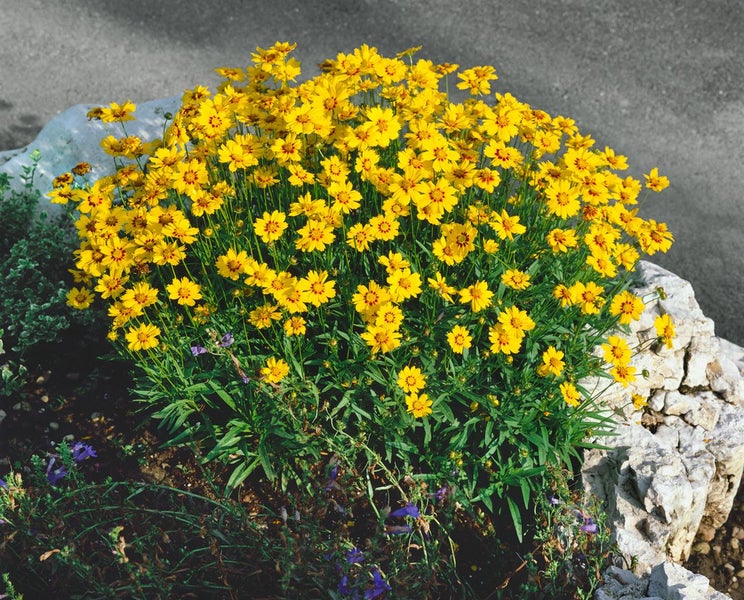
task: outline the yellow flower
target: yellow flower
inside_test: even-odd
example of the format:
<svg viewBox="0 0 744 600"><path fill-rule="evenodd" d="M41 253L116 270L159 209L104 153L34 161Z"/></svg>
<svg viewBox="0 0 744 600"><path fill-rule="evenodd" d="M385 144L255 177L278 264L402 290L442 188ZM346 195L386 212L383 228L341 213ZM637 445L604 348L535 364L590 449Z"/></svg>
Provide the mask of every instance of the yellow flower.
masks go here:
<svg viewBox="0 0 744 600"><path fill-rule="evenodd" d="M348 229L346 241L349 246L360 252L368 250L370 243L376 239L374 233L372 226L368 224L355 223Z"/></svg>
<svg viewBox="0 0 744 600"><path fill-rule="evenodd" d="M489 224L503 241L505 239L513 240L515 235L526 233L526 227L519 223L521 217L517 216L510 216L503 208L500 214L494 213Z"/></svg>
<svg viewBox="0 0 744 600"><path fill-rule="evenodd" d="M503 284L515 290L524 290L530 286L530 275L521 271L514 269L510 269L503 273L501 279Z"/></svg>
<svg viewBox="0 0 744 600"><path fill-rule="evenodd" d="M498 317L498 321L507 329L521 333L532 330L535 326L535 322L531 319L526 311L520 309L515 306L510 306L502 311Z"/></svg>
<svg viewBox="0 0 744 600"><path fill-rule="evenodd" d="M574 248L579 244L575 234L575 230L571 229L566 229L554 228L546 235L546 240L552 251L565 253L570 248Z"/></svg>
<svg viewBox="0 0 744 600"><path fill-rule="evenodd" d="M261 378L268 383L278 383L288 375L289 371L289 365L282 359L277 359L271 356L267 361L266 365L260 369Z"/></svg>
<svg viewBox="0 0 744 600"><path fill-rule="evenodd" d="M632 401L635 409L639 410L647 405L647 399L643 396L639 394L634 393L632 396Z"/></svg>
<svg viewBox="0 0 744 600"><path fill-rule="evenodd" d="M560 384L559 388L563 398L567 405L574 407L578 406L581 397L579 392L573 383L565 382Z"/></svg>
<svg viewBox="0 0 744 600"><path fill-rule="evenodd" d="M179 279L175 278L166 288L169 294L169 298L177 301L179 305L194 306L196 301L202 298L199 285L185 277Z"/></svg>
<svg viewBox="0 0 744 600"><path fill-rule="evenodd" d="M454 303L453 294L457 293L456 288L448 284L446 280L439 271L437 271L434 278L428 278L429 287L437 292L446 302Z"/></svg>
<svg viewBox="0 0 744 600"><path fill-rule="evenodd" d="M611 368L610 373L616 382L620 383L623 387L627 387L629 383L633 382L636 378L635 375L636 367L629 365L618 365Z"/></svg>
<svg viewBox="0 0 744 600"><path fill-rule="evenodd" d="M432 413L432 402L426 393L421 394L413 393L406 396L407 412L411 413L414 418L419 418L424 417Z"/></svg>
<svg viewBox="0 0 744 600"><path fill-rule="evenodd" d="M391 299L395 302L401 302L409 298L418 296L421 292L421 278L419 274L411 271L408 267L396 271L386 278L389 286L389 291Z"/></svg>
<svg viewBox="0 0 744 600"><path fill-rule="evenodd" d="M124 307L136 307L142 309L157 302L157 298L158 290L154 288L146 282L139 282L134 284L133 288L125 291L119 299Z"/></svg>
<svg viewBox="0 0 744 600"><path fill-rule="evenodd" d="M669 179L665 176L660 176L658 173L658 168L652 168L648 175L644 175L646 182L646 187L656 192L659 192L669 186Z"/></svg>
<svg viewBox="0 0 744 600"><path fill-rule="evenodd" d="M249 322L258 329L264 329L269 327L272 325L272 321L279 320L283 317L275 305L269 304L267 303L256 308L249 313Z"/></svg>
<svg viewBox="0 0 744 600"><path fill-rule="evenodd" d="M553 346L549 346L542 356L543 362L538 369L538 374L544 376L551 374L557 377L561 375L565 365L563 352L558 350Z"/></svg>
<svg viewBox="0 0 744 600"><path fill-rule="evenodd" d="M462 354L465 349L469 349L472 344L472 337L466 327L459 325L455 325L447 335L447 340L454 353Z"/></svg>
<svg viewBox="0 0 744 600"><path fill-rule="evenodd" d="M269 244L279 239L287 228L286 217L285 213L275 210L270 213L264 211L261 218L257 218L254 223L254 230L264 243Z"/></svg>
<svg viewBox="0 0 744 600"><path fill-rule="evenodd" d="M633 321L639 319L645 307L643 299L626 290L614 296L610 306L610 313L614 316L620 316L619 323L625 325L629 324Z"/></svg>
<svg viewBox="0 0 744 600"><path fill-rule="evenodd" d="M609 336L606 344L602 345L605 361L615 366L626 365L631 361L631 351L626 341L618 336Z"/></svg>
<svg viewBox="0 0 744 600"><path fill-rule="evenodd" d="M352 299L355 309L362 315L366 317L374 314L381 305L389 301L390 295L386 288L371 280L367 287L361 284L357 286L357 290Z"/></svg>
<svg viewBox="0 0 744 600"><path fill-rule="evenodd" d="M360 335L371 349L372 354L379 352L386 353L392 351L400 345L401 334L398 332L387 327L382 327L375 324L368 327L366 331Z"/></svg>
<svg viewBox="0 0 744 600"><path fill-rule="evenodd" d="M328 271L316 271L312 270L308 272L307 276L299 280L297 284L297 289L302 296L303 301L308 302L318 307L336 296L335 283L333 280L327 281L328 275Z"/></svg>
<svg viewBox="0 0 744 600"><path fill-rule="evenodd" d="M672 340L676 337L675 327L671 319L667 313L656 318L654 324L657 335L667 348L673 348L673 344Z"/></svg>
<svg viewBox="0 0 744 600"><path fill-rule="evenodd" d="M132 113L136 112L136 105L129 100L128 100L123 104L121 105L115 102L110 103L108 107L101 108L99 115L100 120L107 123L131 121L135 119Z"/></svg>
<svg viewBox="0 0 744 600"><path fill-rule="evenodd" d="M416 393L425 387L426 383L426 379L419 367L413 366L405 366L398 373L397 383L402 390L407 394Z"/></svg>
<svg viewBox="0 0 744 600"><path fill-rule="evenodd" d="M322 220L313 218L309 220L305 226L298 230L299 237L295 242L296 248L303 252L324 251L328 245L334 241L335 236L333 232L333 227L328 223Z"/></svg>
<svg viewBox="0 0 744 600"><path fill-rule="evenodd" d="M465 304L470 303L472 312L478 312L486 308L491 305L491 300L494 294L488 288L487 282L483 281L477 281L477 282L459 291L460 303Z"/></svg>
<svg viewBox="0 0 744 600"><path fill-rule="evenodd" d="M94 300L94 295L88 288L79 288L73 287L68 293L66 297L68 306L81 310L89 308Z"/></svg>
<svg viewBox="0 0 744 600"><path fill-rule="evenodd" d="M304 318L300 316L293 316L286 320L283 326L287 336L304 336L306 333L306 322Z"/></svg>
<svg viewBox="0 0 744 600"><path fill-rule="evenodd" d="M499 323L489 327L489 340L491 343L490 350L494 353L502 353L508 355L518 353L525 334L520 330L504 326L503 324Z"/></svg>
<svg viewBox="0 0 744 600"><path fill-rule="evenodd" d="M245 272L249 262L249 257L245 251L235 252L231 247L226 254L219 256L216 262L216 266L219 274L223 277L233 280L237 280L239 276Z"/></svg>
<svg viewBox="0 0 744 600"><path fill-rule="evenodd" d="M128 348L133 351L146 350L157 346L159 342L158 337L162 331L155 325L142 323L135 327L129 329L125 335L125 338L128 343Z"/></svg>

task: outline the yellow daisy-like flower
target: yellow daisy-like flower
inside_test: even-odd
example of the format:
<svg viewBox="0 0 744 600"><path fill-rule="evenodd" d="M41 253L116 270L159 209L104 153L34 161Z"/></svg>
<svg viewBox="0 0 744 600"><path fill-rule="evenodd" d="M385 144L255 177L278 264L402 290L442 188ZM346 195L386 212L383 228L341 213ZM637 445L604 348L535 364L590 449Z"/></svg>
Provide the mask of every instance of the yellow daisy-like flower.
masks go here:
<svg viewBox="0 0 744 600"><path fill-rule="evenodd" d="M538 368L538 374L541 376L546 376L551 374L557 377L561 375L565 366L564 357L564 352L557 350L554 346L549 346L542 356L543 362Z"/></svg>
<svg viewBox="0 0 744 600"><path fill-rule="evenodd" d="M466 327L459 325L455 325L447 335L447 340L453 352L461 354L472 346L472 337Z"/></svg>
<svg viewBox="0 0 744 600"><path fill-rule="evenodd" d="M199 285L184 276L180 279L174 278L171 284L167 285L166 289L169 295L169 298L177 301L179 305L194 306L196 301L202 298Z"/></svg>
<svg viewBox="0 0 744 600"><path fill-rule="evenodd" d="M401 335L398 331L392 330L385 326L380 326L375 324L369 326L366 331L361 334L361 336L370 348L373 354L380 352L386 353L392 351L400 345Z"/></svg>
<svg viewBox="0 0 744 600"><path fill-rule="evenodd" d="M237 280L240 275L244 273L249 263L249 259L248 254L244 251L235 252L231 247L226 254L219 256L216 262L216 266L219 274L223 277L233 280Z"/></svg>
<svg viewBox="0 0 744 600"><path fill-rule="evenodd" d="M130 328L125 335L125 338L128 343L128 348L133 351L147 350L156 347L159 343L158 337L162 331L158 327L152 324L146 324L142 323L135 327Z"/></svg>
<svg viewBox="0 0 744 600"><path fill-rule="evenodd" d="M411 413L414 418L422 418L432 413L432 401L426 393L421 394L413 393L406 396L407 412Z"/></svg>
<svg viewBox="0 0 744 600"><path fill-rule="evenodd" d="M636 367L629 365L617 365L610 370L610 373L616 382L620 383L623 387L627 387L632 382L636 379L635 375Z"/></svg>
<svg viewBox="0 0 744 600"><path fill-rule="evenodd" d="M659 192L669 186L669 179L665 176L660 176L658 172L658 168L652 168L648 175L644 175L646 182L646 187L652 191Z"/></svg>
<svg viewBox="0 0 744 600"><path fill-rule="evenodd" d="M94 295L88 288L79 288L73 287L68 293L66 297L68 306L76 309L83 310L90 307L94 300Z"/></svg>
<svg viewBox="0 0 744 600"><path fill-rule="evenodd" d="M282 359L277 359L271 356L267 361L266 365L260 369L261 378L268 383L278 383L288 375L289 371L289 365Z"/></svg>
<svg viewBox="0 0 744 600"><path fill-rule="evenodd" d="M419 274L412 271L408 268L397 270L386 279L389 286L389 291L391 299L395 302L401 302L409 298L418 296L421 292L421 278Z"/></svg>
<svg viewBox="0 0 744 600"><path fill-rule="evenodd" d="M472 311L477 313L491 305L491 300L494 294L488 288L487 282L483 281L477 281L477 282L459 291L460 303L465 304L470 303Z"/></svg>
<svg viewBox="0 0 744 600"><path fill-rule="evenodd" d="M579 405L581 396L578 390L573 383L568 382L564 382L560 384L559 388L563 398L567 405L574 407Z"/></svg>
<svg viewBox="0 0 744 600"><path fill-rule="evenodd" d="M437 271L434 278L428 278L427 280L430 288L436 291L446 302L454 303L453 294L457 294L457 289L447 283L446 279Z"/></svg>
<svg viewBox="0 0 744 600"><path fill-rule="evenodd" d="M328 272L324 270L319 272L311 270L305 278L300 279L296 286L302 297L303 301L308 302L318 307L336 296L335 283L333 280L328 281Z"/></svg>
<svg viewBox="0 0 744 600"><path fill-rule="evenodd" d="M669 349L673 348L673 344L672 340L676 337L675 327L671 319L667 313L656 318L654 324L657 334L657 335L665 345Z"/></svg>
<svg viewBox="0 0 744 600"><path fill-rule="evenodd" d="M521 271L514 269L510 269L503 273L501 279L503 284L515 290L524 290L530 286L530 275Z"/></svg>
<svg viewBox="0 0 744 600"><path fill-rule="evenodd" d="M606 361L610 364L617 366L626 365L630 362L632 354L626 340L618 336L609 336L607 341L608 342L602 345L603 354Z"/></svg>
<svg viewBox="0 0 744 600"><path fill-rule="evenodd" d="M299 237L295 242L296 248L303 252L324 251L328 245L334 241L335 235L333 231L333 227L328 223L322 220L313 218L309 220L305 226L298 230Z"/></svg>
<svg viewBox="0 0 744 600"><path fill-rule="evenodd" d="M629 324L633 321L639 319L645 307L643 300L634 294L626 290L615 296L610 305L610 314L620 317L619 323L625 325Z"/></svg>
<svg viewBox="0 0 744 600"><path fill-rule="evenodd" d="M304 336L306 333L306 321L303 317L299 316L292 316L284 322L283 327L286 335L290 337L293 336Z"/></svg>
<svg viewBox="0 0 744 600"><path fill-rule="evenodd" d="M405 393L409 394L418 392L426 386L426 379L421 370L415 366L405 366L398 372L397 383Z"/></svg>
<svg viewBox="0 0 744 600"><path fill-rule="evenodd" d="M269 244L279 239L287 228L286 217L285 213L275 210L270 213L264 212L261 218L257 218L254 223L254 230L264 243Z"/></svg>

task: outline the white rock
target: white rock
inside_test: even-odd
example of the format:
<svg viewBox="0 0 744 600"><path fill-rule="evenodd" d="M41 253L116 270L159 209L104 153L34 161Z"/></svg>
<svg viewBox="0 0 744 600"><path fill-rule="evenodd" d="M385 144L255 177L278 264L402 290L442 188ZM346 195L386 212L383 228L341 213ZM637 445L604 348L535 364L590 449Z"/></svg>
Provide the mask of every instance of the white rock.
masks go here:
<svg viewBox="0 0 744 600"><path fill-rule="evenodd" d="M652 569L649 579L648 594L658 596L667 600L702 600L708 595L709 581L705 576L693 573L679 565L670 561L666 561Z"/></svg>
<svg viewBox="0 0 744 600"><path fill-rule="evenodd" d="M87 162L93 167L89 177L91 181L115 171L113 159L102 150L99 142L109 134L119 137L124 135L119 124L88 120L86 114L95 105L75 105L51 120L41 131L35 140L26 147L0 153L0 171L13 177L11 183L17 190L22 186L21 177L24 167L31 165L33 152L39 150L40 158L34 181L35 186L43 195L52 189L52 180L81 162ZM125 122L126 134L140 137L144 142L153 140L162 134L165 112L176 113L180 104L180 98L172 97L139 104L134 114L137 120ZM52 213L59 211L59 205L48 204L40 208Z"/></svg>

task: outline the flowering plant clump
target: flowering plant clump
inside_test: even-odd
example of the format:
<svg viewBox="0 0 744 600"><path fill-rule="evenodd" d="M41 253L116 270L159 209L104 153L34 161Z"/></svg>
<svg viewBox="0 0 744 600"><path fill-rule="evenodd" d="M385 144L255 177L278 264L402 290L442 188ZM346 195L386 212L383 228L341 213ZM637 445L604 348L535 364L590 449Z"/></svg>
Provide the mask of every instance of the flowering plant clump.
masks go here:
<svg viewBox="0 0 744 600"><path fill-rule="evenodd" d="M198 439L208 456L235 465L230 485L237 485L259 465L271 479L303 481L328 452L339 452L350 465L358 459L382 460L439 486L456 484L462 501L493 505L494 498L506 498L513 515L519 510L507 490L516 486L526 503L549 465L570 466L588 434L601 430L605 417L582 380L599 374L624 384L635 377L628 350L608 334L638 318L645 303L629 291L630 275L641 255L668 251L673 237L664 224L637 216L643 183L623 173L627 159L580 133L573 120L534 109L505 92L487 102L496 73L492 67L459 68L414 57L415 49L387 59L367 45L323 63L317 77L295 84L301 66L290 54L295 45L281 43L255 52L248 68L218 68L225 80L214 93L203 86L185 92L179 112L166 116L162 138L146 143L125 131L136 107L128 102L92 110L89 116L112 124L112 134L100 142L119 167L114 175L90 182L81 174L58 179L51 201L75 204L80 245L76 255L79 283L68 295L69 304L84 310L99 298L108 305L112 341L146 373L139 395L156 405L174 440ZM450 75L471 97L455 104L444 90ZM654 169L645 178L645 188L660 192L669 182ZM674 336L671 323L659 334L665 343ZM607 343L606 362L592 351Z"/></svg>

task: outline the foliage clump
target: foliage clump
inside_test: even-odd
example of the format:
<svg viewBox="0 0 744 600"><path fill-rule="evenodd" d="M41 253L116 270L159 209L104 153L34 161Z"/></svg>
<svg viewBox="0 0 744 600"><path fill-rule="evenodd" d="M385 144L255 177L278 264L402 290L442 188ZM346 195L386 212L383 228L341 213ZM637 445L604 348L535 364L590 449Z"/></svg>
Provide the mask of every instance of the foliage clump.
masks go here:
<svg viewBox="0 0 744 600"><path fill-rule="evenodd" d="M78 213L76 264L81 285L68 294L69 305L84 309L102 300L111 318L110 338L144 373L137 394L156 407L174 442L199 441L208 459L233 465L229 486L237 486L257 468L284 485L310 486L308 474L333 453L348 470L379 462L437 487L450 486L465 506L481 503L488 509L507 507L518 524L521 504L542 488L545 469L571 467L587 437L602 431L606 418L596 400L599 392L582 383L598 376L626 385L636 377L630 354L611 334L639 317L645 303L628 290L640 255L667 251L673 240L665 225L637 215L644 184L626 175L627 159L581 134L572 119L535 109L504 92L487 102L496 73L492 67L466 68L415 58L415 49L389 59L367 45L322 63L320 74L301 83L292 43L256 50L248 68L218 68L225 80L214 93L203 86L185 92L180 110L168 117L162 138L146 144L125 130L136 108L129 102L92 110L90 116L113 125L102 145L118 165L116 174L91 182L82 177L60 183L51 194L52 202L71 203ZM660 192L669 182L654 169L645 176L645 188ZM451 102L446 90L451 78L471 96L463 102ZM674 332L671 322L659 335L669 343ZM604 358L594 351L605 343Z"/></svg>

